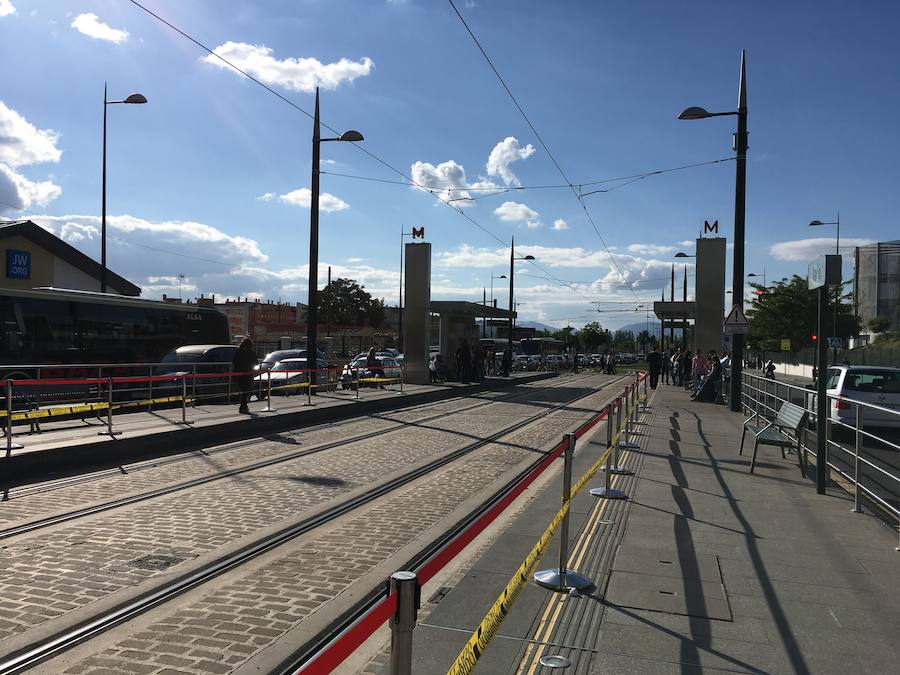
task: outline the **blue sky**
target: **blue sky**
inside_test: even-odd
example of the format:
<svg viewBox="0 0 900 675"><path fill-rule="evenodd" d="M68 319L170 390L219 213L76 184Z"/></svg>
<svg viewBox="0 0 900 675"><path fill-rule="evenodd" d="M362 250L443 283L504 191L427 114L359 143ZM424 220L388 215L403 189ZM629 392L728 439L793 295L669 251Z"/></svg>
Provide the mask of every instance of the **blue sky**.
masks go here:
<svg viewBox="0 0 900 675"><path fill-rule="evenodd" d="M422 184L456 188L452 195L484 198L448 206L416 187L334 176L335 172L402 182L398 175L348 143L323 144L321 229L320 272L354 277L390 304L397 300L400 229L423 225L434 250L432 297L479 300L492 275L507 273L509 237L515 236L519 254L534 254L541 270L526 263L517 268L517 298L523 318L561 325L598 319L609 328L645 319L637 303L658 298L677 250L690 252L704 220L719 220L721 232L731 240L735 167L731 161L658 175L583 199L603 242L573 193L564 180L488 66L448 2L437 0L192 1L146 0L147 7L251 72L305 111L313 111L313 85L320 83L323 123L365 133L364 148ZM900 7L896 2L638 2L632 3L459 0L457 5L573 185L730 157L734 117L682 122L675 115L690 104L720 111L735 109L740 48L748 50L749 139L746 270L774 278L804 272L809 259L833 249L834 227L807 228L810 219L833 220L840 210L842 243L898 238L897 137ZM178 295L178 274L184 274L183 292L304 301L308 253L311 120L236 72L206 60L206 53L126 0L0 1L3 67L0 71L0 218L29 217L99 259L100 151L103 83L108 80L111 100L142 92L149 105L109 107L109 265L144 288L144 296ZM546 272L576 289L542 277Z"/></svg>

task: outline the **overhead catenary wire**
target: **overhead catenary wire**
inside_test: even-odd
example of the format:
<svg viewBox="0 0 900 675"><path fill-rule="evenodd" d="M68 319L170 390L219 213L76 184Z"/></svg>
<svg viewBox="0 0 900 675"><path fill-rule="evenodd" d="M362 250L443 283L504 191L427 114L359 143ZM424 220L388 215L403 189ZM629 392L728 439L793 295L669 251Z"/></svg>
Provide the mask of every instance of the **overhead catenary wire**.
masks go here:
<svg viewBox="0 0 900 675"><path fill-rule="evenodd" d="M543 148L577 199L590 223L620 276L624 280L625 276L595 223L579 193L551 152L541 136L499 72L452 0L448 0L452 8L490 67L517 109L522 116L540 144Z"/></svg>
<svg viewBox="0 0 900 675"><path fill-rule="evenodd" d="M128 0L134 5L159 21L203 50L275 96L280 100L313 120L314 116L300 106L211 49L201 42L140 3L136 0ZM393 172L405 179L414 186L418 187L431 194L441 203L452 209L476 227L503 246L507 245L505 241L466 213L463 209L440 198L439 193L443 190L435 190L420 184L405 173L357 143L351 143L351 145ZM546 270L535 261L528 261L536 268L555 279L555 275ZM328 124L320 121L321 125L335 134L341 133ZM590 298L573 287L572 291L590 301ZM558 280L560 285L571 288L570 286Z"/></svg>

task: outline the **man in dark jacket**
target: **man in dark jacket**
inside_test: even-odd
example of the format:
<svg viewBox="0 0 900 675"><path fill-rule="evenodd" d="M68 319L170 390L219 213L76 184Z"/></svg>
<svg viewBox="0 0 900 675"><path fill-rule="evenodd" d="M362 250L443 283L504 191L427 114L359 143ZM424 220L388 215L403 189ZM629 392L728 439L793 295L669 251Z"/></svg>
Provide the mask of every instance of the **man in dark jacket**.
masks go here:
<svg viewBox="0 0 900 675"><path fill-rule="evenodd" d="M245 337L241 342L233 358L232 365L232 372L239 374L234 377L240 393L240 400L239 413L249 413L248 404L254 376L253 369L258 363L258 361L254 351L253 342L249 337Z"/></svg>
<svg viewBox="0 0 900 675"><path fill-rule="evenodd" d="M662 358L655 345L651 350L647 357L647 360L649 368L650 386L652 389L656 389L658 384L662 363Z"/></svg>

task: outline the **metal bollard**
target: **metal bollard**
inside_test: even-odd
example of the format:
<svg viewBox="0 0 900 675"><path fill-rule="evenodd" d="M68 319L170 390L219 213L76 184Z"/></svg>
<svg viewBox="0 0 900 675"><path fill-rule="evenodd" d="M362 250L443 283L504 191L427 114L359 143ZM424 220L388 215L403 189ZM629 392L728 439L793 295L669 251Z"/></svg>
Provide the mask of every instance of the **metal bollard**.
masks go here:
<svg viewBox="0 0 900 675"><path fill-rule="evenodd" d="M633 407L626 418L623 432L624 438L618 442L617 447L622 448L627 448L636 449L640 447L629 439L632 433L632 420L636 411Z"/></svg>
<svg viewBox="0 0 900 675"><path fill-rule="evenodd" d="M559 556L558 567L554 569L543 570L534 573L533 578L536 583L546 588L561 591L567 591L573 588L579 590L591 587L593 583L589 578L571 570L567 569L568 555L569 521L570 510L567 510L560 525ZM571 498L572 457L576 441L575 433L566 433L565 438L562 503L566 504Z"/></svg>
<svg viewBox="0 0 900 675"><path fill-rule="evenodd" d="M397 609L391 621L391 636L390 675L412 675L412 643L413 631L416 625L417 611L420 606L420 588L416 574L409 571L399 571L392 574L389 580L389 592L397 595Z"/></svg>
<svg viewBox="0 0 900 675"><path fill-rule="evenodd" d="M192 365L192 407L196 407L197 394L196 393L196 369L197 369L196 365Z"/></svg>
<svg viewBox="0 0 900 675"><path fill-rule="evenodd" d="M856 408L855 450L854 457L854 480L855 484L854 495L854 504L852 512L861 513L860 502L861 493L859 480L860 476L859 471L859 457L861 446L861 432L863 419L864 415L861 406L857 403Z"/></svg>
<svg viewBox="0 0 900 675"><path fill-rule="evenodd" d="M6 379L6 412L7 416L6 433L6 454L8 458L11 454L11 451L15 449L22 449L24 446L18 443L13 443L12 440L13 433L12 428L12 413L13 385L11 379Z"/></svg>
<svg viewBox="0 0 900 675"><path fill-rule="evenodd" d="M112 386L113 382L113 377L107 377L107 384L107 430L105 431L98 432L98 435L107 435L112 436L119 435L122 433L120 432L113 431L112 411L113 409L113 390Z"/></svg>
<svg viewBox="0 0 900 675"><path fill-rule="evenodd" d="M360 400L360 394L361 384L359 380L359 368L356 368L356 376L355 381L356 383L355 400Z"/></svg>
<svg viewBox="0 0 900 675"><path fill-rule="evenodd" d="M613 412L613 404L611 403L606 406L607 411L606 416L606 423L607 438L606 447L609 448L612 446L613 430L613 422L612 418Z"/></svg>
<svg viewBox="0 0 900 675"><path fill-rule="evenodd" d="M271 383L271 368L267 372L267 402L266 407L261 410L261 412L276 412L276 410L271 407L272 396Z"/></svg>
<svg viewBox="0 0 900 675"><path fill-rule="evenodd" d="M617 397L615 404L616 410L616 431L621 431L622 411L622 399Z"/></svg>
<svg viewBox="0 0 900 675"><path fill-rule="evenodd" d="M307 372L307 402L303 405L308 407L313 405L311 397L312 389L312 378L309 372Z"/></svg>
<svg viewBox="0 0 900 675"><path fill-rule="evenodd" d="M626 493L611 487L611 476L613 472L611 471L612 445L612 421L610 408L610 416L607 417L607 451L611 453L607 456L607 460L604 468L605 476L605 486L601 488L594 488L590 490L590 494L597 497L605 499L627 499Z"/></svg>
<svg viewBox="0 0 900 675"><path fill-rule="evenodd" d="M148 385L148 412L152 412L153 398L153 371L152 367L148 369L148 378L149 376Z"/></svg>

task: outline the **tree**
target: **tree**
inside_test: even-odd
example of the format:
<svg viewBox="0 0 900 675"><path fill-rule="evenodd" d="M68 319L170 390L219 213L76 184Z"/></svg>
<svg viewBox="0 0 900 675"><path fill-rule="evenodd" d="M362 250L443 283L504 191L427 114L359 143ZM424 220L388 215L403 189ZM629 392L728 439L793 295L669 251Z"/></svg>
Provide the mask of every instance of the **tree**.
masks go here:
<svg viewBox="0 0 900 675"><path fill-rule="evenodd" d="M588 353L595 353L601 344L605 344L609 339L609 334L601 328L599 322L592 322L587 324L578 332L578 336L584 351Z"/></svg>
<svg viewBox="0 0 900 675"><path fill-rule="evenodd" d="M374 327L379 327L384 321L384 302L380 299L375 299L361 286L351 279L336 278L318 294L318 306L319 322L329 321L337 325L362 325L367 324Z"/></svg>
<svg viewBox="0 0 900 675"><path fill-rule="evenodd" d="M763 294L755 294L747 313L749 323L748 344L756 348L779 349L781 339L790 339L792 352L814 345L812 337L817 332L818 320L818 308L817 291L808 289L808 280L795 274L791 279L778 281L766 288L753 284L754 289L763 290ZM859 334L859 319L852 314L850 305L841 301L838 305L837 336L845 338ZM833 328L833 303L829 303L829 309L824 321L828 335L818 336L824 339L831 335Z"/></svg>
<svg viewBox="0 0 900 675"><path fill-rule="evenodd" d="M885 332L890 328L891 324L890 319L884 316L876 316L868 322L868 326L871 331L876 334Z"/></svg>

